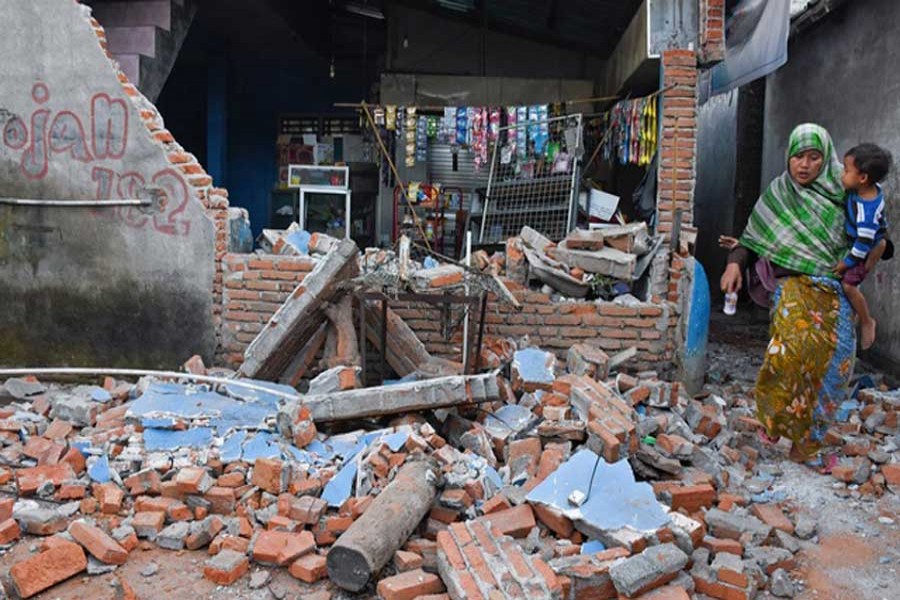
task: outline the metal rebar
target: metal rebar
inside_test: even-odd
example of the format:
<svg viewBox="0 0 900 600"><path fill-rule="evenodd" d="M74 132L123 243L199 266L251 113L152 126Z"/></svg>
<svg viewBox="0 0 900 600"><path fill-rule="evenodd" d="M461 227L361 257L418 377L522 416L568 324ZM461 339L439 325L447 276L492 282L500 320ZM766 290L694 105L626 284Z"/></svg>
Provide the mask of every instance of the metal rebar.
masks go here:
<svg viewBox="0 0 900 600"><path fill-rule="evenodd" d="M0 204L18 206L53 207L95 207L116 206L151 206L154 202L149 199L96 200L63 200L29 199L0 198Z"/></svg>
<svg viewBox="0 0 900 600"><path fill-rule="evenodd" d="M0 377L12 377L32 375L36 376L55 375L74 375L97 376L104 375L130 377L138 377L149 376L168 379L187 379L197 382L236 386L260 392L271 394L287 400L302 401L302 396L273 389L265 386L229 378L180 372L137 369L65 367L50 367L48 368L16 368L0 369Z"/></svg>

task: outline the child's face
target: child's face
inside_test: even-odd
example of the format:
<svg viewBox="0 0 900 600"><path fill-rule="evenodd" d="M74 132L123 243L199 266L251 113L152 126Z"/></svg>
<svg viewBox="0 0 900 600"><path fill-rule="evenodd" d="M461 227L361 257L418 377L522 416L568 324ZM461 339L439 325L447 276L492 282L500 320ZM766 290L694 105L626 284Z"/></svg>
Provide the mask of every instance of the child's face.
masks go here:
<svg viewBox="0 0 900 600"><path fill-rule="evenodd" d="M842 183L845 190L852 191L856 191L868 185L869 175L862 173L856 168L854 157L850 156L845 156L843 160L844 164L844 169L842 177Z"/></svg>

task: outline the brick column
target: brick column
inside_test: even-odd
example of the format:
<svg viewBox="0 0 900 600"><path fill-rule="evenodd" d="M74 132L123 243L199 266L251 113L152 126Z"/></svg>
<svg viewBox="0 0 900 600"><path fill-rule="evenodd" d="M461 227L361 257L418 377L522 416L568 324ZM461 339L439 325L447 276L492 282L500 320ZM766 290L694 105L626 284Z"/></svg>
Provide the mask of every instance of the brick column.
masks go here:
<svg viewBox="0 0 900 600"><path fill-rule="evenodd" d="M690 226L693 222L693 202L695 183L697 86L697 58L692 50L667 50L662 57L664 87L674 86L663 94L661 111L662 123L662 140L657 194L658 230L668 239L672 229L675 211L682 209L682 224Z"/></svg>
<svg viewBox="0 0 900 600"><path fill-rule="evenodd" d="M699 45L699 55L701 63L706 64L722 61L725 56L725 31L724 0L700 0Z"/></svg>

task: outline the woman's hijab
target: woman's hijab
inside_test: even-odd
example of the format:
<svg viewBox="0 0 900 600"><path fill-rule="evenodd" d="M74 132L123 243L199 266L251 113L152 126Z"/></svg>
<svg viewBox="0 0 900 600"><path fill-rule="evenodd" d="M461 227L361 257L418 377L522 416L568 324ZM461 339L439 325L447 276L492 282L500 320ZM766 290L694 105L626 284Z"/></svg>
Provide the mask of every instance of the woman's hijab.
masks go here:
<svg viewBox="0 0 900 600"><path fill-rule="evenodd" d="M756 203L746 228L740 240L741 245L782 267L809 275L827 275L844 256L848 246L845 231L844 189L841 182L842 164L838 158L831 138L827 130L817 124L803 124L796 127L791 134L787 154L787 160L807 150L816 149L823 154L822 168L816 179L807 186L800 185L791 176L788 169L771 183Z"/></svg>

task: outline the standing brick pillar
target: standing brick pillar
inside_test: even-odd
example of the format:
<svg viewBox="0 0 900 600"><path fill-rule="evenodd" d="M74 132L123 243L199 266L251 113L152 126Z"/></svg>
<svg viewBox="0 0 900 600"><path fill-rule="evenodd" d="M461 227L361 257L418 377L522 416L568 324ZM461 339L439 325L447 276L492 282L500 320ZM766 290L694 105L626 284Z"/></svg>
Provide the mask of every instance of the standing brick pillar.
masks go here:
<svg viewBox="0 0 900 600"><path fill-rule="evenodd" d="M674 86L663 94L661 111L662 123L662 138L657 197L658 231L668 238L671 233L675 210L682 209L682 224L690 226L693 222L693 203L695 183L697 88L697 56L692 50L667 50L662 55L664 82L664 87Z"/></svg>
<svg viewBox="0 0 900 600"><path fill-rule="evenodd" d="M700 0L699 45L699 55L701 63L706 64L722 61L725 57L725 31L724 0Z"/></svg>

